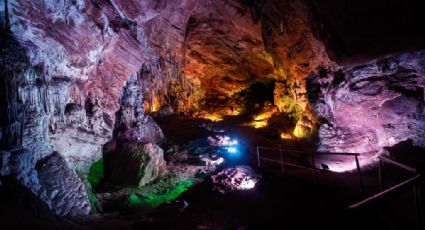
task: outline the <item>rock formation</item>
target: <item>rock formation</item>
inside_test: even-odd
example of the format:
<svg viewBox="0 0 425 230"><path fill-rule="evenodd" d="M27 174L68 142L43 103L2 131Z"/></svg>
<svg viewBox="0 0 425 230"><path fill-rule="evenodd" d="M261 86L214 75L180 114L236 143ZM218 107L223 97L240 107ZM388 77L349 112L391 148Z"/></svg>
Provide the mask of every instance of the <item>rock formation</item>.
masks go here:
<svg viewBox="0 0 425 230"><path fill-rule="evenodd" d="M252 1L226 0L112 0L108 1L92 0L36 0L0 1L0 109L1 176L13 175L59 215L83 215L89 213L88 198L82 181L90 166L102 157L102 151L117 155L127 150L139 160L136 169L146 168L150 175L138 179L141 185L156 179L165 166L158 145L165 138L161 130L148 113L163 115L178 113L194 114L198 111L223 110L223 105L236 105L241 92L255 83L269 80L274 83L274 100L267 106L295 118L293 136L304 137L314 134L319 124L320 150L329 151L371 153L374 157L385 146L390 146L406 139L412 139L416 145L424 146L424 81L425 55L421 52L412 52L394 55L366 62L352 61L349 67L331 61L327 36L321 36L329 30L308 1L298 0L289 1L273 0ZM224 115L236 115L240 110L233 108ZM145 154L134 154L141 149Z"/></svg>
<svg viewBox="0 0 425 230"><path fill-rule="evenodd" d="M215 175L211 176L212 181L215 185L214 189L218 191L223 194L229 192L236 190L246 190L253 189L261 177L261 176L256 173L253 169L248 166L241 165L236 167L228 168L219 172Z"/></svg>
<svg viewBox="0 0 425 230"><path fill-rule="evenodd" d="M333 72L324 69L318 74L311 74L308 86L309 98L318 116L324 120L319 130L320 144L319 150L335 152L350 152L366 154L370 157L376 157L378 153L382 153L383 147L392 146L402 141L411 139L415 145L425 147L424 131L425 119L424 115L425 59L425 53L421 51L392 55L365 63L361 63L357 66ZM365 158L364 163L369 162Z"/></svg>

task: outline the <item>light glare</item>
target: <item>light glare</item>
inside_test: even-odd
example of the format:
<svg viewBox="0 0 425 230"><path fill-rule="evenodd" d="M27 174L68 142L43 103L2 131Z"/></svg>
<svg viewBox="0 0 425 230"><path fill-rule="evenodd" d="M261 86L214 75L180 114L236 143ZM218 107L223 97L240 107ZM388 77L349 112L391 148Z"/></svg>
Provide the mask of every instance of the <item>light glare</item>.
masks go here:
<svg viewBox="0 0 425 230"><path fill-rule="evenodd" d="M237 151L238 150L234 147L228 147L227 150L229 153L236 153Z"/></svg>

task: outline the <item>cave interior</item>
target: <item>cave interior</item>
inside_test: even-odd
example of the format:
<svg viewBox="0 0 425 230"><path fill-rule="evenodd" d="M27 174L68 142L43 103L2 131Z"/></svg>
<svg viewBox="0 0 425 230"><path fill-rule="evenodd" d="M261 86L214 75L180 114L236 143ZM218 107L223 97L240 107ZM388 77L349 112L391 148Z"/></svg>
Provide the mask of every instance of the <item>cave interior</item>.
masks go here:
<svg viewBox="0 0 425 230"><path fill-rule="evenodd" d="M422 176L425 172L425 13L425 2L420 0L403 1L399 0L138 0L0 0L0 229L234 229L281 228L296 229L425 229L425 184Z"/></svg>

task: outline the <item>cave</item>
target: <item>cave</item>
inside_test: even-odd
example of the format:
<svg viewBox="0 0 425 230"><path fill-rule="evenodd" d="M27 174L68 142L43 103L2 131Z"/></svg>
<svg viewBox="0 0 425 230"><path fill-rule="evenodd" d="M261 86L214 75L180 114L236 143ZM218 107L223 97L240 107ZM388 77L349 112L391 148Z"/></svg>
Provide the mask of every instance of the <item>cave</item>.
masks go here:
<svg viewBox="0 0 425 230"><path fill-rule="evenodd" d="M0 229L337 229L425 229L425 89L425 2L420 0L403 1L399 0L132 0L0 0Z"/></svg>

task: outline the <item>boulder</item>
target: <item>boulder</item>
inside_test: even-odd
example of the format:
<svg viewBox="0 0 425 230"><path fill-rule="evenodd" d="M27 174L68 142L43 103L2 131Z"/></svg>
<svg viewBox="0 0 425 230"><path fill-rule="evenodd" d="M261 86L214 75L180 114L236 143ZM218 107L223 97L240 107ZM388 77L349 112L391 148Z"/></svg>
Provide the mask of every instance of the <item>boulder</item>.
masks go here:
<svg viewBox="0 0 425 230"><path fill-rule="evenodd" d="M84 184L76 174L75 171L69 168L64 158L59 154L55 152L47 158L40 161L36 167L40 184L44 191L41 195L42 198L46 203L57 215L64 216L73 216L88 215L91 209L91 207Z"/></svg>
<svg viewBox="0 0 425 230"><path fill-rule="evenodd" d="M106 147L104 159L105 175L105 182L109 185L134 185L143 186L153 181L165 173L166 169L166 163L164 160L164 154L162 149L154 143L149 143L145 144L139 143L128 142L119 144L110 152Z"/></svg>
<svg viewBox="0 0 425 230"><path fill-rule="evenodd" d="M166 163L163 156L163 150L158 146L152 143L148 143L143 146L142 150L135 153L133 158L140 160L139 173L140 179L138 185L141 186L145 185L153 181L163 174L166 170Z"/></svg>
<svg viewBox="0 0 425 230"><path fill-rule="evenodd" d="M253 189L261 177L261 176L254 171L251 167L242 165L243 166L239 166L227 168L212 176L211 177L212 181L214 184L214 189L224 194L225 193L237 190L246 190Z"/></svg>

